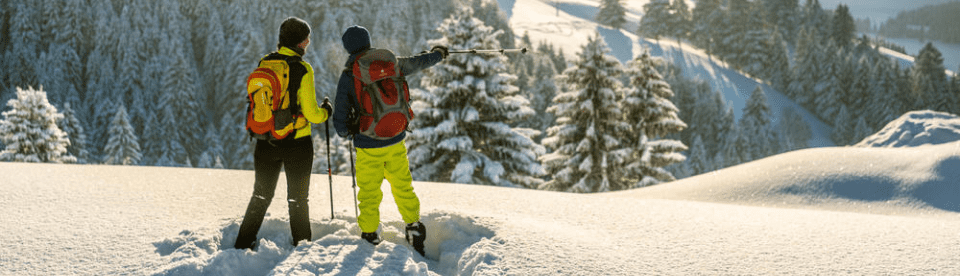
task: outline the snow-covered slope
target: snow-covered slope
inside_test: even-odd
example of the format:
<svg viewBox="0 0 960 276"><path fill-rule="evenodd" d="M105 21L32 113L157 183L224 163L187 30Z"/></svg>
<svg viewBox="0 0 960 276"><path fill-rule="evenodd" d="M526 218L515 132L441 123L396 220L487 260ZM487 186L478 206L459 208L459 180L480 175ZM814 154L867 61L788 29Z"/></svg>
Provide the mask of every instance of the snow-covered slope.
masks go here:
<svg viewBox="0 0 960 276"><path fill-rule="evenodd" d="M0 275L538 275L732 274L736 275L825 274L954 275L960 273L960 164L960 142L946 144L911 148L825 148L796 151L672 183L632 191L585 195L483 186L415 182L428 232L426 259L413 252L401 236L401 220L391 196L385 196L382 207L384 244L374 247L361 240L354 220L349 177L334 176L333 193L336 219L330 220L328 183L325 175L313 175L310 192L313 242L291 247L283 177L261 232L261 246L257 252L231 249L252 187L253 173L249 171L106 166L0 163L0 209L6 210L0 221Z"/></svg>
<svg viewBox="0 0 960 276"><path fill-rule="evenodd" d="M935 145L960 141L960 117L952 114L927 110L910 112L889 123L881 130L875 134L866 138L854 146L861 147L914 147L924 145Z"/></svg>
<svg viewBox="0 0 960 276"><path fill-rule="evenodd" d="M569 59L573 59L588 37L598 32L611 49L611 54L624 63L647 50L653 56L661 57L681 68L686 76L707 81L713 89L721 91L734 112L735 118L739 119L746 101L757 85L763 85L776 123L784 109L791 106L800 113L813 132L809 144L813 147L834 146L830 136L833 129L779 92L769 86L729 68L723 63L711 58L703 51L686 44L682 44L670 39L655 41L651 39L640 39L634 34L625 30L636 30L625 27L619 30L614 30L601 26L594 22L598 0L568 0L564 1L524 0L509 1L500 0L501 8L509 10L510 23L516 34L521 35L527 32L534 43L541 41L547 41L562 49ZM638 23L642 7L647 1L629 1L628 18L636 18ZM559 11L553 6L553 2L560 2Z"/></svg>

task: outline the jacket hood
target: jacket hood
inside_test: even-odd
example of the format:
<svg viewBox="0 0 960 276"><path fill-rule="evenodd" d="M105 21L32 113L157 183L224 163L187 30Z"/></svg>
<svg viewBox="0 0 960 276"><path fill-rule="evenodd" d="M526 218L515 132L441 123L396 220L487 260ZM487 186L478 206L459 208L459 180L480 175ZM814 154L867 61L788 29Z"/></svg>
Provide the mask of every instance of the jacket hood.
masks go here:
<svg viewBox="0 0 960 276"><path fill-rule="evenodd" d="M347 52L351 54L355 54L363 50L370 48L371 42L368 30L363 27L359 26L352 26L347 29L344 33L342 37L343 46Z"/></svg>

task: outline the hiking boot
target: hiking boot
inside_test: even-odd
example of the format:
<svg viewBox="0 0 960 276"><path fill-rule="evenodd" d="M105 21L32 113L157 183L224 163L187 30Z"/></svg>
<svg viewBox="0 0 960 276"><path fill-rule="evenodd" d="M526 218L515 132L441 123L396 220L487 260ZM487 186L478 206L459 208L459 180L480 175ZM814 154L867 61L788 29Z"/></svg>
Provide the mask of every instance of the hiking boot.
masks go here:
<svg viewBox="0 0 960 276"><path fill-rule="evenodd" d="M379 236L376 232L371 232L373 233L363 233L362 232L361 237L368 242L374 245L377 245L382 242Z"/></svg>
<svg viewBox="0 0 960 276"><path fill-rule="evenodd" d="M425 256L424 247L424 243L426 236L426 230L424 225L418 221L418 222L407 224L405 229L406 239L414 248L421 256Z"/></svg>

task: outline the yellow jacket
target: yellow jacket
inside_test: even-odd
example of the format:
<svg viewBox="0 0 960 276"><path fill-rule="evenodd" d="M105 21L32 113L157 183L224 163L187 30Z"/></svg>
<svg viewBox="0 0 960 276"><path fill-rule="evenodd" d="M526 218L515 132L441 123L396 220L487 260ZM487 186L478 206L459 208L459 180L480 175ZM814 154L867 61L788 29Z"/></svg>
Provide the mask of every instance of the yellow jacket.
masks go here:
<svg viewBox="0 0 960 276"><path fill-rule="evenodd" d="M295 138L307 137L311 135L311 129L310 125L307 121L314 124L319 124L325 122L330 116L327 111L319 107L317 101L314 83L314 72L311 65L305 61L301 60L301 64L305 67L307 71L302 78L299 90L297 92L297 99L304 117L298 119L294 126L296 130ZM287 47L283 47L277 52L283 55L290 56L301 56Z"/></svg>

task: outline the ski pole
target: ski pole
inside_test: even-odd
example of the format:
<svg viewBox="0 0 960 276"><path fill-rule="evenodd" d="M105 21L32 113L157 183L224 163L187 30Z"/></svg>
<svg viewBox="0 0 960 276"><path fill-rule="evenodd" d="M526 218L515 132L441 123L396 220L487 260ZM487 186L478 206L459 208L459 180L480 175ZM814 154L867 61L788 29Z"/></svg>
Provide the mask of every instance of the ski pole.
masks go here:
<svg viewBox="0 0 960 276"><path fill-rule="evenodd" d="M447 53L454 54L460 54L464 53L475 54L498 53L502 54L520 52L518 53L524 54L527 52L527 48L522 48L518 49L484 49L476 50L478 49L456 50L451 50Z"/></svg>
<svg viewBox="0 0 960 276"><path fill-rule="evenodd" d="M325 121L326 131L326 137L327 155L328 169L329 185L330 193L331 215L331 221L335 218L334 214L333 193L332 184L333 186L332 171L331 154L330 139L330 135L329 118ZM326 97L323 101L327 102L330 100Z"/></svg>
<svg viewBox="0 0 960 276"><path fill-rule="evenodd" d="M352 176L352 185L355 205L355 215L357 219L359 219L359 215L357 198L357 194L356 187L357 189L356 175L356 171L354 163L354 159L353 152L354 150L352 138L351 136L350 149L350 157Z"/></svg>

